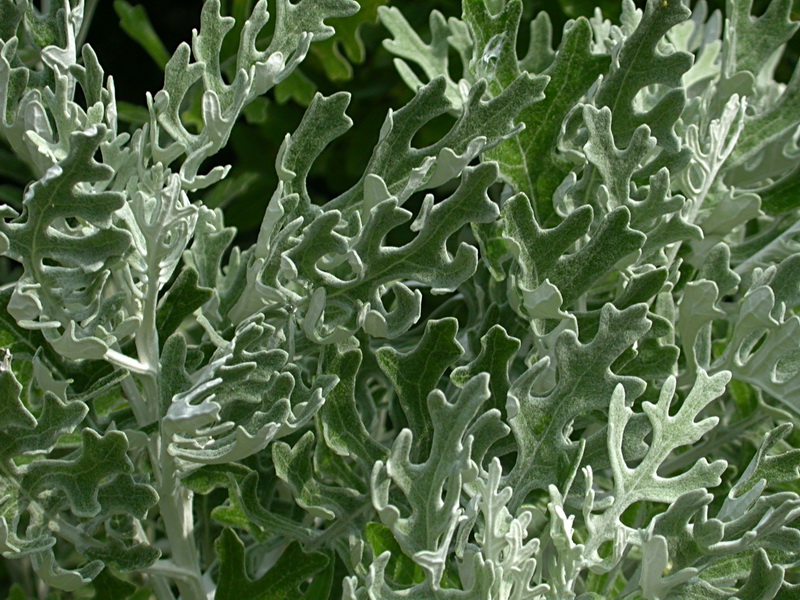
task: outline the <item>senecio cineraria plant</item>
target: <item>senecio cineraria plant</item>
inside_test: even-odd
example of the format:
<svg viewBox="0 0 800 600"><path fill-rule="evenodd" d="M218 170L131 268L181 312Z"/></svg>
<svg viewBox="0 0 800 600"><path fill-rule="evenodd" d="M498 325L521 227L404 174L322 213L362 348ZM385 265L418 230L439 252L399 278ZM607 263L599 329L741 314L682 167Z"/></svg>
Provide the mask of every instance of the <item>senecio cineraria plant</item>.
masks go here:
<svg viewBox="0 0 800 600"><path fill-rule="evenodd" d="M34 173L20 210L3 205L0 250L21 265L19 279L2 289L0 391L0 547L9 572L34 583L26 593L50 597L199 599L491 600L690 599L787 600L800 598L800 444L792 429L800 415L800 68L786 85L772 78L783 48L799 25L790 20L791 0L776 0L756 19L751 0L729 1L726 15L676 0L649 0L643 10L624 0L619 25L597 16L568 21L556 51L546 13L532 20L527 53L517 52L521 0L464 0L462 19L431 15L431 42L423 41L395 7L381 9L398 72L416 94L406 106L388 114L360 180L337 198L312 202L305 182L315 158L350 126L347 93L315 97L297 130L286 137L275 163L279 180L252 248L230 248L234 233L201 198L228 170L204 165L225 145L242 109L292 73L314 43L334 34L324 21L356 12L354 0L276 0L271 27L267 1L259 0L241 30L236 64L220 62L221 45L234 24L215 0L204 2L200 29L167 62L163 90L147 97L148 123L130 132L118 125L114 88L90 46L80 44L83 0L0 0L0 132L5 143ZM431 146L415 148L412 138L430 121L447 113L455 117L449 131ZM182 109L192 95L201 100L201 126L186 124ZM398 230L408 232L402 245L389 243Z"/></svg>

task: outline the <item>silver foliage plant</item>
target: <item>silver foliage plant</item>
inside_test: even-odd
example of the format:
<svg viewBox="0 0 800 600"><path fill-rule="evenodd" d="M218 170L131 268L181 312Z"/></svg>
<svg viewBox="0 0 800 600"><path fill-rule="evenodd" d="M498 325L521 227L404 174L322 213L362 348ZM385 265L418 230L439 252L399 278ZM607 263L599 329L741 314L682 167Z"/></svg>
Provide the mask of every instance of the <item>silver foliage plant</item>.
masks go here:
<svg viewBox="0 0 800 600"><path fill-rule="evenodd" d="M624 0L620 24L596 16L568 21L557 50L544 12L529 23L528 51L518 52L521 0L464 0L461 20L431 13L429 43L416 34L396 7L380 9L398 72L416 94L408 104L388 114L358 183L323 205L310 199L305 177L326 146L350 127L347 93L315 97L297 130L286 137L275 163L279 180L252 248L230 248L234 232L201 198L229 169L205 163L224 147L244 107L290 75L314 43L334 34L326 19L351 15L360 7L352 0L276 0L271 34L267 1L259 0L242 29L235 67L220 64L221 43L235 23L208 0L191 43L179 46L166 66L163 90L147 97L148 123L129 133L118 126L113 79L105 77L92 47L82 44L83 0L0 0L0 138L34 174L20 211L3 204L0 250L21 265L19 278L2 290L0 405L0 549L12 574L34 573L40 597L95 588L98 598L233 599L457 600L682 599L792 600L800 597L800 444L792 429L800 414L800 68L786 84L773 78L784 47L799 25L790 20L791 0L776 0L756 19L751 0L729 0L726 15L676 0L649 0L643 10ZM427 148L411 144L419 129L446 113L454 117L449 131ZM188 125L181 114L188 94L200 89L202 126Z"/></svg>

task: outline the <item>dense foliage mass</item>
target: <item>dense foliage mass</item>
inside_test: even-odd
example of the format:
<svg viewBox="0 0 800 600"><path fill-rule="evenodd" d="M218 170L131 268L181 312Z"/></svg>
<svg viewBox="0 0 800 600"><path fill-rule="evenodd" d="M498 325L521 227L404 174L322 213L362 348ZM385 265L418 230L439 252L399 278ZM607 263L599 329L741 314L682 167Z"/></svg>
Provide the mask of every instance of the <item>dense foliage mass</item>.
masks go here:
<svg viewBox="0 0 800 600"><path fill-rule="evenodd" d="M461 19L430 14L429 35L421 36L398 7L379 0L205 0L198 31L170 55L141 7L115 2L122 26L164 69L163 89L147 96L146 108L116 101L114 84L85 40L90 12L81 0L0 0L0 172L25 187L0 186L0 250L7 259L0 301L0 543L13 598L312 600L791 600L800 597L800 393L800 70L784 83L774 79L785 46L796 32L791 0L775 0L757 17L750 0L729 1L726 13L677 0L623 1L619 20L579 17L566 22L557 44L546 12L523 24L522 0L463 0ZM308 181L323 158L332 177L343 159L325 151L351 128L347 92L322 95L300 65L309 55L332 82L350 79L365 55L360 26L379 17L398 73L415 95L404 106L387 114L376 140L362 136L343 147L364 158L354 184L328 198L313 192ZM249 126L269 126L268 92L279 102L306 104L305 116L277 151L272 178L223 164L228 140L244 149ZM219 207L274 182L252 244L237 239Z"/></svg>

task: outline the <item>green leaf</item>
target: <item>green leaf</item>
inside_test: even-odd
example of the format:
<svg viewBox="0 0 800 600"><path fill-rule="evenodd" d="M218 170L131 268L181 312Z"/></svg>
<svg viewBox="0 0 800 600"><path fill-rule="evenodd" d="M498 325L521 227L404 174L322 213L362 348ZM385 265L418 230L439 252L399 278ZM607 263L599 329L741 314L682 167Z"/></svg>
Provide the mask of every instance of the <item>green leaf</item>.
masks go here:
<svg viewBox="0 0 800 600"><path fill-rule="evenodd" d="M800 479L800 449L795 448L773 455L768 455L767 452L774 448L791 433L793 427L791 423L783 423L766 434L755 455L743 472L737 482L731 489L723 510L727 507L729 503L735 506L735 498L740 497L756 486L765 486L773 487Z"/></svg>
<svg viewBox="0 0 800 600"><path fill-rule="evenodd" d="M726 171L733 172L739 170L745 163L753 161L771 144L782 146L787 131L793 131L800 120L800 68L796 68L790 80L777 99L761 110L751 115L746 115L744 121L744 128L726 166ZM759 174L756 170L750 177L757 182L763 180L763 176L759 178Z"/></svg>
<svg viewBox="0 0 800 600"><path fill-rule="evenodd" d="M366 25L377 22L379 7L387 3L387 0L357 0L360 6L359 11L349 17L332 19L327 23L335 29L334 35L312 47L312 53L319 58L327 76L332 81L346 81L352 79L353 69L350 63L362 64L366 57L365 49L361 36L361 29Z"/></svg>
<svg viewBox="0 0 800 600"><path fill-rule="evenodd" d="M634 501L647 500L653 502L672 503L682 494L701 488L716 487L720 482L720 476L727 466L724 460L709 464L705 458L701 459L686 472L674 477L665 478L657 477L656 472L661 464L676 448L694 443L719 422L718 417L709 417L697 422L696 418L707 405L722 395L731 374L723 372L710 376L700 369L696 382L674 416L670 415L670 405L675 394L676 384L674 377L666 380L657 403L643 402L642 407L652 426L652 441L644 460L634 468L628 467L622 454L623 432L633 413L625 404L625 391L621 384L616 387L609 406L609 429L608 442L614 476L615 506L614 510L620 514ZM616 517L608 522L616 522Z"/></svg>
<svg viewBox="0 0 800 600"><path fill-rule="evenodd" d="M289 600L297 597L299 586L324 569L328 564L330 559L322 553L303 553L298 544L291 544L283 551L278 560L266 574L254 580L249 577L246 570L244 545L233 530L225 529L215 543L215 548L220 564L220 571L214 600L240 600L244 598L255 600Z"/></svg>
<svg viewBox="0 0 800 600"><path fill-rule="evenodd" d="M299 194L303 202L301 214L312 204L307 187L307 178L314 162L329 144L350 129L352 121L345 113L351 97L346 93L338 93L328 97L316 93L300 124L293 134L288 135L281 147L276 163L279 178L284 184L283 193L287 196L294 193Z"/></svg>
<svg viewBox="0 0 800 600"><path fill-rule="evenodd" d="M163 70L169 60L170 55L151 23L144 5L133 6L125 0L114 0L114 9L120 19L120 27L147 52L156 64Z"/></svg>
<svg viewBox="0 0 800 600"><path fill-rule="evenodd" d="M483 0L465 0L462 4L463 20L469 30L473 46L473 55L470 64L472 75L476 80L486 76L490 81L490 89L494 95L514 81L521 73L516 56L517 34L523 7L519 0L503 3L498 11L490 10L490 6Z"/></svg>
<svg viewBox="0 0 800 600"><path fill-rule="evenodd" d="M417 63L429 81L433 82L437 77L443 77L444 93L451 105L458 107L462 101L457 85L450 77L448 59L448 35L452 33L447 26L446 20L440 12L435 10L430 13L429 26L431 37L430 45L425 43L407 21L399 9L395 7L379 7L378 12L381 22L394 37L383 41L383 45L389 52L400 57L395 60L395 65L400 75L410 89L416 92L425 85L403 58Z"/></svg>
<svg viewBox="0 0 800 600"><path fill-rule="evenodd" d="M194 244L185 254L186 265L194 268L198 274L198 283L200 287L215 290L215 298L209 302L212 306L204 313L215 322L222 317L215 313L223 300L222 294L225 289L225 280L221 268L221 262L224 255L235 235L235 228L225 227L221 210L201 209L196 228Z"/></svg>
<svg viewBox="0 0 800 600"><path fill-rule="evenodd" d="M761 197L763 210L771 215L780 215L792 211L800 206L800 168L796 168L791 172L782 177L774 183L759 191Z"/></svg>
<svg viewBox="0 0 800 600"><path fill-rule="evenodd" d="M555 216L552 198L556 189L573 166L555 153L556 143L566 116L610 63L610 56L591 52L592 29L586 19L580 18L565 25L562 40L553 61L546 69L534 72L549 77L543 99L524 109L519 116L519 121L525 124L525 129L512 139L505 141L485 154L485 158L499 162L501 177L518 192L524 192L533 202L536 214L541 223L550 223ZM520 70L517 59L515 43L519 21L521 3L509 2L500 14L490 15L483 0L469 0L465 2L464 19L471 29L476 53L488 47L491 39L502 35L503 43L497 69L493 74L499 86L504 89ZM537 23L548 28L546 38L551 36L549 21L543 18ZM476 66L480 64L477 55L472 61Z"/></svg>
<svg viewBox="0 0 800 600"><path fill-rule="evenodd" d="M737 599L742 600L772 600L781 588L784 580L784 569L777 565L771 565L766 550L760 549L753 553L751 572L746 582L737 593Z"/></svg>
<svg viewBox="0 0 800 600"><path fill-rule="evenodd" d="M231 463L222 465L206 465L196 470L182 479L183 484L196 493L205 495L210 493L217 488L227 488L234 484L240 484L242 480L253 471L245 466L237 463Z"/></svg>
<svg viewBox="0 0 800 600"><path fill-rule="evenodd" d="M450 377L453 382L460 387L473 377L482 372L490 373L490 381L491 399L488 408L494 408L505 414L507 396L510 385L508 373L510 365L521 345L520 340L508 335L504 328L499 325L494 325L481 339L481 349L478 355L467 365L459 367L453 370Z"/></svg>
<svg viewBox="0 0 800 600"><path fill-rule="evenodd" d="M676 576L671 584L675 586L674 596L696 598L729 597L731 583L745 580L766 566L771 572L770 579L777 573L778 569L769 569L768 562L788 564L796 554L796 545L800 539L800 531L790 525L800 513L800 502L795 494L776 494L759 498L757 494L744 495L735 512L719 513L716 518L708 516L708 506L714 497L701 489L685 493L653 520L652 530L655 538L661 537L668 542L669 554L665 557L672 562L672 571ZM702 577L686 578L702 568ZM772 582L765 589L774 589ZM684 535L690 529L694 535ZM757 556L766 550L766 556ZM680 578L676 575L681 572L685 575ZM762 576L757 574L756 581Z"/></svg>
<svg viewBox="0 0 800 600"><path fill-rule="evenodd" d="M315 576L308 586L300 600L329 600L334 586L334 580L336 573L336 569L337 561L335 557L329 559L328 566L320 573Z"/></svg>
<svg viewBox="0 0 800 600"><path fill-rule="evenodd" d="M409 329L419 317L422 298L419 291L413 292L406 286L405 281L415 281L431 288L435 294L454 290L474 273L478 264L477 249L462 241L453 255L447 248L448 240L469 223L491 221L498 215L497 207L488 197L487 190L496 179L497 171L493 163L465 168L458 188L446 199L435 204L429 195L411 229L417 233L411 242L399 247L385 245L385 235L411 218L411 213L399 207L398 199L391 197L377 204L369 213L368 219L358 235L350 244L351 252L357 256L354 276L342 279L316 266L327 252L344 252L345 238L335 231L342 214L333 210L324 212L306 228L303 239L284 256L292 262L299 274L311 282L316 288L303 321L303 329L308 337L318 343L329 343L343 340L359 326L359 310L366 314L363 321L366 332L381 337L396 337ZM390 312L384 305L383 297L390 285L398 305ZM330 311L336 318L329 320Z"/></svg>
<svg viewBox="0 0 800 600"><path fill-rule="evenodd" d="M5 460L21 455L34 454L51 450L63 434L71 432L80 424L88 411L87 406L80 402L64 402L54 394L46 393L44 397L41 412L36 419L20 399L22 388L10 369L9 358L7 354L0 370L0 413L2 424L0 431L0 459Z"/></svg>
<svg viewBox="0 0 800 600"><path fill-rule="evenodd" d="M690 54L678 51L667 54L657 51L657 47L665 35L671 28L687 19L691 13L681 0L647 0L646 8L636 29L624 40L610 71L604 78L597 91L593 104L599 108L608 107L614 116L612 124L613 135L617 142L626 147L641 124L647 124L658 145L667 155L688 154L688 150L681 148L681 143L673 128L686 103L686 94L682 87L682 75L691 67L692 59ZM666 86L667 90L647 111L638 110L634 100L642 88L656 84Z"/></svg>
<svg viewBox="0 0 800 600"><path fill-rule="evenodd" d="M13 356L30 360L39 352L40 359L46 363L53 374L64 376L68 370L62 357L49 345L44 337L38 330L23 328L19 326L15 318L9 313L7 308L15 289L10 286L0 291L0 346L8 350Z"/></svg>
<svg viewBox="0 0 800 600"><path fill-rule="evenodd" d="M44 394L40 411L34 416L20 398L21 387L11 372L7 361L0 368L0 409L3 474L0 480L3 498L0 508L0 546L9 558L32 555L34 568L45 582L60 589L75 589L89 582L106 563L124 570L140 570L148 566L160 556L160 551L144 543L130 541L135 520L142 522L159 497L144 477L130 475L134 468L127 455L128 441L121 431L108 431L102 436L92 429L83 429L70 445L63 445L54 458L47 454L82 422L88 411L86 405L78 401L65 401L49 391ZM56 561L51 548L56 541L50 533L54 523L64 523L78 518L71 541L79 553L91 561L73 570L65 570ZM18 534L19 522L24 518L28 523L24 538ZM105 529L102 541L93 536L102 525Z"/></svg>
<svg viewBox="0 0 800 600"><path fill-rule="evenodd" d="M339 350L333 345L326 349L326 362L328 372L338 375L339 382L329 394L319 414L323 437L328 447L338 455L353 458L361 462L366 469L370 469L377 460L384 459L388 453L387 449L373 438L367 430L359 413L356 397L356 380L362 360L362 353L359 349Z"/></svg>
<svg viewBox="0 0 800 600"><path fill-rule="evenodd" d="M620 311L608 303L602 308L599 329L593 340L586 344L579 342L574 332L566 331L559 336L556 346L558 381L555 387L546 394L533 393L536 380L547 366L549 359L540 360L512 385L509 395L518 403L518 413L510 416L509 421L518 446L516 463L504 482L514 490L513 508L520 507L530 490L545 489L555 481L563 485L570 469L581 452L580 445L566 438L564 432L579 416L588 414L595 410L606 412L613 393L618 384L622 384L627 398L637 398L645 389L644 381L634 376L619 376L610 369L614 361L650 329L646 305L638 304Z"/></svg>
<svg viewBox="0 0 800 600"><path fill-rule="evenodd" d="M293 100L302 106L307 107L311 105L317 91L317 85L298 68L293 73L275 86L275 99L278 104L284 104L290 100ZM259 122L266 122L265 117Z"/></svg>
<svg viewBox="0 0 800 600"><path fill-rule="evenodd" d="M292 447L282 442L277 442L273 447L273 457L276 475L290 487L298 504L315 516L330 520L335 518L344 519L358 513L363 507L364 499L359 493L350 488L322 483L315 475L315 470L312 462L315 439L313 432L309 431Z"/></svg>
<svg viewBox="0 0 800 600"><path fill-rule="evenodd" d="M793 4L792 0L773 0L767 4L767 9L758 17L752 17L753 0L728 1L726 6L729 22L730 33L726 37L727 51L725 55L725 69L731 75L738 71L748 71L754 75L759 75L765 65L784 44L789 41L800 26L800 23L790 21Z"/></svg>
<svg viewBox="0 0 800 600"><path fill-rule="evenodd" d="M365 537L371 548L373 556L377 557L388 551L391 555L386 567L388 576L393 582L402 586L420 583L424 580L424 574L420 566L405 554L389 528L380 523L370 522L366 524Z"/></svg>
<svg viewBox="0 0 800 600"><path fill-rule="evenodd" d="M797 361L798 351L796 341L800 335L800 317L789 312L786 317L781 306L793 305L798 299L794 284L785 285L794 279L800 268L800 257L784 259L779 267L772 266L764 272L765 278L760 286L756 281L745 294L738 308L738 316L724 354L713 364L717 368L728 368L736 379L750 384L764 391L793 410L800 411L800 407L797 403L795 390L800 383Z"/></svg>
<svg viewBox="0 0 800 600"><path fill-rule="evenodd" d="M486 448L509 431L502 423L494 427L501 418L496 408L483 412L483 406L489 398L489 376L483 372L465 384L453 402L448 402L442 391L434 390L428 395L427 406L433 426L433 433L429 452L423 462L411 461L414 434L408 429L403 429L395 439L390 456L385 463L379 460L372 472L372 500L383 524L389 527L403 550L425 569L430 583L438 587L446 571L450 543L461 518L460 498L463 484L475 478L478 467L472 459L474 438L483 437L482 430L489 429L495 437L484 444ZM403 510L393 502L391 492L394 487L407 498L408 508L402 506Z"/></svg>
<svg viewBox="0 0 800 600"><path fill-rule="evenodd" d="M381 200L395 195L401 205L415 192L441 185L462 174L467 166L480 152L491 148L518 132L514 122L521 110L541 97L545 82L544 78L523 74L497 96L485 101L486 83L480 82L473 86L463 104L461 113L452 128L438 141L424 148L413 148L412 141L419 128L437 117L448 113L454 107L447 94L447 85L444 77L438 77L419 89L413 99L398 111L389 113L384 123L370 161L358 183L326 205L326 209L336 209L347 213L358 209L365 215ZM382 180L385 191L373 199L376 176Z"/></svg>
<svg viewBox="0 0 800 600"><path fill-rule="evenodd" d="M197 32L169 58L142 9L125 0L115 4L124 26L164 66L165 86L141 107L116 103L114 88L84 37L95 2L0 0L0 175L12 182L0 211L0 251L23 265L0 266L0 344L12 353L0 356L0 554L11 561L6 573L51 599L95 596L331 600L640 600L795 600L800 559L799 435L790 433L800 397L800 230L795 208L799 69L786 84L774 76L791 33L788 0L774 0L759 18L753 1L729 2L728 21L704 1L624 0L617 24L598 13L566 22L557 51L546 13L519 28L542 0L439 0L424 33L425 3L407 3L408 20L382 0L205 0ZM324 97L298 68L308 54L333 79L351 77L351 65L365 58L360 36L378 11L393 39L386 43L414 99L388 114L375 140L369 138L371 96L386 57L375 59L346 91ZM233 198L266 209L256 240L246 209L237 208L241 248L222 214ZM220 152L234 135L238 163L231 179L206 195L196 193L229 175ZM291 122L270 176L258 163ZM350 146L334 142L366 115ZM588 11L588 3L562 1L547 8ZM292 98L310 105L304 115L279 103Z"/></svg>
<svg viewBox="0 0 800 600"><path fill-rule="evenodd" d="M433 437L435 423L427 408L427 397L437 386L445 371L450 367L463 355L464 351L456 339L458 331L458 322L452 318L437 320L429 320L426 324L423 337L413 350L403 353L389 346L385 346L377 350L376 357L381 369L391 381L397 396L397 401L404 414L413 433L415 446L412 456L416 457L428 453Z"/></svg>
<svg viewBox="0 0 800 600"><path fill-rule="evenodd" d="M263 506L259 500L258 491L259 475L253 472L240 481L235 487L236 498L247 523L251 524L270 534L280 535L292 540L303 542L311 541L315 533L310 529L285 517L270 511Z"/></svg>
<svg viewBox="0 0 800 600"><path fill-rule="evenodd" d="M160 302L156 317L156 326L162 348L168 337L177 330L184 320L213 297L213 290L199 285L199 276L197 270L192 267L186 267L180 273L175 281Z"/></svg>
<svg viewBox="0 0 800 600"><path fill-rule="evenodd" d="M96 162L93 157L106 133L105 126L97 126L86 132L73 133L70 137L70 153L27 191L22 215L14 221L0 225L0 229L8 242L7 255L22 263L25 270L9 303L9 311L24 328L42 328L44 335L60 354L71 359L103 358L110 343L115 341L113 335L103 335L98 325L108 326L102 317L119 299L105 298L106 284L113 264L120 260L128 248L131 239L127 233L112 223L112 214L124 204L122 193L110 191L93 192L86 185L106 181L114 174L110 167ZM76 219L86 227L81 236L67 235L61 222L68 218Z"/></svg>
<svg viewBox="0 0 800 600"><path fill-rule="evenodd" d="M589 242L576 252L569 254L565 253L576 241L588 233L592 222L593 210L588 206L577 208L554 229L542 229L535 218L530 202L524 194L518 194L506 201L503 214L507 235L514 243L512 249L521 271L519 280L522 293L535 290L547 280L559 289L565 307L575 301L599 279L611 270L618 261L639 249L645 242L646 235L629 228L630 214L627 208L619 207L605 216Z"/></svg>
<svg viewBox="0 0 800 600"><path fill-rule="evenodd" d="M117 105L118 111L118 117L121 122L130 124L136 126L141 126L149 121L149 113L146 108L132 103L122 101L118 101Z"/></svg>
<svg viewBox="0 0 800 600"><path fill-rule="evenodd" d="M174 386L162 398L166 411L161 427L171 439L170 454L180 460L182 469L191 471L199 464L222 464L243 459L261 451L270 443L303 427L322 406L326 395L336 382L335 376L324 374L314 379L311 388L304 385L296 367L288 363L288 354L283 350L271 346L275 329L265 322L265 314L259 314L238 326L231 343L224 342L208 364L193 378L182 372L185 361L185 344L177 334L166 343L164 354L171 358L167 367L172 369L172 374L163 376L174 381ZM219 427L209 438L205 427L213 423L229 423L235 425Z"/></svg>
<svg viewBox="0 0 800 600"><path fill-rule="evenodd" d="M135 572L140 571L153 564L161 555L161 550L144 543L127 544L113 537L104 547L98 548L89 547L82 550L86 557L92 560L98 560L123 572Z"/></svg>
<svg viewBox="0 0 800 600"><path fill-rule="evenodd" d="M159 407L159 414L163 415L167 413L176 395L190 388L191 382L190 374L186 371L187 349L186 339L180 334L176 333L169 337L161 350L160 362L161 372Z"/></svg>
<svg viewBox="0 0 800 600"><path fill-rule="evenodd" d="M129 473L134 469L126 454L127 440L121 432L109 432L102 436L90 429L84 429L81 433L82 447L77 457L71 460L59 460L47 459L34 462L26 467L22 482L23 487L35 494L46 489L58 489L65 495L73 513L79 516L91 517L99 514L103 508L101 503L102 491L101 483L107 478L117 475ZM120 497L115 494L113 503L131 514L136 515L142 510L141 498L124 496ZM149 496L151 506L156 502L156 496L151 487L138 486L143 494Z"/></svg>
<svg viewBox="0 0 800 600"><path fill-rule="evenodd" d="M27 596L23 587L18 583L13 583L10 588L7 600L28 600L28 596Z"/></svg>
<svg viewBox="0 0 800 600"><path fill-rule="evenodd" d="M237 117L248 103L261 96L292 73L305 56L311 43L329 38L335 31L323 22L328 18L349 16L359 8L354 0L323 0L293 4L288 0L277 0L276 11L278 16L270 43L265 50L258 50L257 37L269 20L268 2L259 0L241 31L239 51L236 56L234 76L229 84L223 76L220 55L224 40L234 27L235 19L220 14L220 0L209 0L203 4L200 29L191 48L185 43L181 44L166 64L164 89L155 96L151 110L151 123L165 139L165 146L156 146L153 150L166 165L184 154L186 158L179 171L184 189L199 189L217 182L227 174L228 168L217 166L201 176L198 171L203 161L218 152L227 142ZM198 83L202 86L202 104L200 108L201 132L196 134L189 131L182 119L182 107L192 87Z"/></svg>
<svg viewBox="0 0 800 600"><path fill-rule="evenodd" d="M0 39L4 40L8 40L16 35L17 29L25 14L24 5L8 0L3 0L0 4Z"/></svg>
<svg viewBox="0 0 800 600"><path fill-rule="evenodd" d="M126 581L121 580L114 576L107 567L93 580L92 584L95 590L94 600L128 600L137 590L136 586Z"/></svg>

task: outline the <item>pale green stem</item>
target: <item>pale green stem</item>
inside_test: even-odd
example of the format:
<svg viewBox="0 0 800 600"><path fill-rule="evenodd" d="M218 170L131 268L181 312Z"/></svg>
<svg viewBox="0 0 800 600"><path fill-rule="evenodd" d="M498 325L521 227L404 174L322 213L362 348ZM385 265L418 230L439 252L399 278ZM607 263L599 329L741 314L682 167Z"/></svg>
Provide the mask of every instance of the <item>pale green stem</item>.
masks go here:
<svg viewBox="0 0 800 600"><path fill-rule="evenodd" d="M159 507L171 549L171 561L181 576L173 578L180 591L182 600L206 600L208 596L203 581L198 551L193 532L193 492L182 486L178 479L177 467L174 457L170 456L166 449L169 440L161 438L160 443L160 471L161 479L158 486L159 500Z"/></svg>
<svg viewBox="0 0 800 600"><path fill-rule="evenodd" d="M106 361L117 367L125 369L130 372L141 375L145 375L150 372L146 365L114 349L108 349L106 352L104 357Z"/></svg>
<svg viewBox="0 0 800 600"><path fill-rule="evenodd" d="M150 580L150 582L156 594L157 600L175 600L175 597L169 584L169 580L165 576L157 575L153 575Z"/></svg>
<svg viewBox="0 0 800 600"><path fill-rule="evenodd" d="M160 359L159 342L156 321L158 294L158 284L160 273L158 264L149 266L147 277L147 289L142 308L142 320L135 341L139 362L147 370L142 379L149 388L146 395L149 405L152 418L156 420L160 419L159 408L159 388L158 384L160 372Z"/></svg>
<svg viewBox="0 0 800 600"><path fill-rule="evenodd" d="M198 551L193 532L193 493L180 483L175 458L169 454L168 447L171 439L162 431L150 440L149 448L157 481L156 486L159 497L159 508L169 543L171 554L171 562L182 575L173 578L180 592L182 600L207 600L208 595L204 586ZM156 313L158 296L159 267L157 263L150 266L147 276L147 292L143 304L141 325L136 337L136 346L140 362L148 368L148 374L139 376L152 420L160 421L160 372L159 341L156 326Z"/></svg>
<svg viewBox="0 0 800 600"><path fill-rule="evenodd" d="M135 381L132 377L127 377L121 381L121 387L136 419L138 425L142 427L146 425L150 422L146 400L142 395Z"/></svg>

